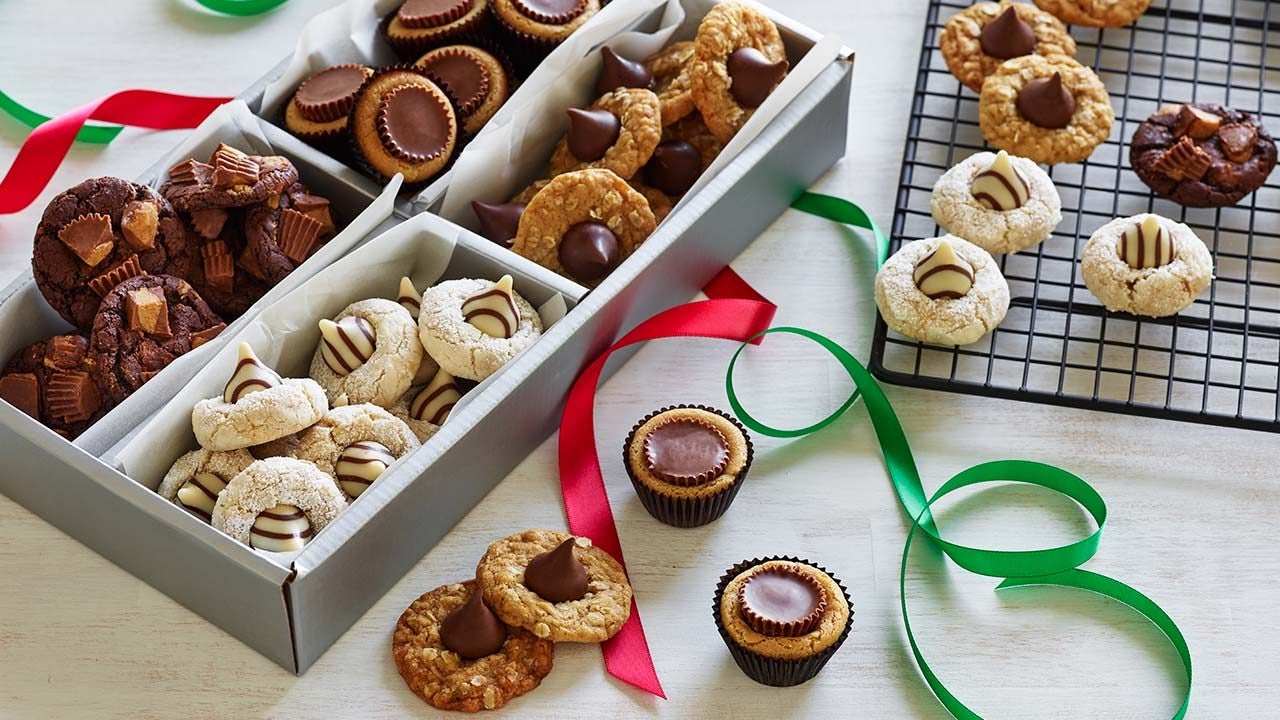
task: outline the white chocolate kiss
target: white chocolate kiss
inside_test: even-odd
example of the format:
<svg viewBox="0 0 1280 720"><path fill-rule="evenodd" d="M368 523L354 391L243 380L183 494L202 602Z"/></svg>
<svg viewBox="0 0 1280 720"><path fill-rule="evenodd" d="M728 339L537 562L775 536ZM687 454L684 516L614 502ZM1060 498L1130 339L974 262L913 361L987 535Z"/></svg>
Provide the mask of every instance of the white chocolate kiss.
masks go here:
<svg viewBox="0 0 1280 720"><path fill-rule="evenodd" d="M944 239L939 241L935 250L918 262L913 273L915 283L922 293L932 299L955 299L966 296L974 284L974 273L968 262L958 256L949 240Z"/></svg>
<svg viewBox="0 0 1280 720"><path fill-rule="evenodd" d="M1000 150L991 165L976 175L971 186L971 193L978 202L990 210L1007 211L1019 208L1026 204L1030 195L1029 186L1013 165L1007 152Z"/></svg>
<svg viewBox="0 0 1280 720"><path fill-rule="evenodd" d="M417 291L409 277L402 277L400 283L397 300L400 305L406 309L415 320L419 317L422 298L420 293Z"/></svg>
<svg viewBox="0 0 1280 720"><path fill-rule="evenodd" d="M353 315L336 322L326 319L320 320L319 325L322 337L320 348L321 354L327 366L339 376L345 376L361 366L371 357L376 348L376 336L374 328L371 323L363 318Z"/></svg>
<svg viewBox="0 0 1280 720"><path fill-rule="evenodd" d="M1174 259L1176 254L1170 237L1161 226L1157 216L1148 214L1142 221L1125 230L1121 235L1118 252L1122 260L1133 269L1148 269L1170 264Z"/></svg>
<svg viewBox="0 0 1280 720"><path fill-rule="evenodd" d="M435 425L442 425L461 396L453 376L441 368L436 373L431 382L414 397L410 405L410 417L420 421L427 421Z"/></svg>
<svg viewBox="0 0 1280 720"><path fill-rule="evenodd" d="M207 522L211 522L211 515L217 499L228 482L216 474L205 472L196 475L185 483L176 493L176 498L180 505L203 519Z"/></svg>
<svg viewBox="0 0 1280 720"><path fill-rule="evenodd" d="M387 447L374 441L361 441L350 445L345 448L335 464L335 473L342 489L353 498L360 496L396 459Z"/></svg>
<svg viewBox="0 0 1280 720"><path fill-rule="evenodd" d="M303 511L296 506L285 504L279 504L260 513L253 523L250 532L250 544L253 548L273 552L285 552L301 550L310 540L314 533L309 520Z"/></svg>
<svg viewBox="0 0 1280 720"><path fill-rule="evenodd" d="M246 395L282 384L281 377L257 358L249 344L242 342L239 347L237 365L230 379L224 388L223 398L226 403L234 403Z"/></svg>
<svg viewBox="0 0 1280 720"><path fill-rule="evenodd" d="M519 313L514 300L512 275L504 275L501 279L488 288L467 298L461 308L464 320L491 337L503 339L512 337L519 328L520 320Z"/></svg>

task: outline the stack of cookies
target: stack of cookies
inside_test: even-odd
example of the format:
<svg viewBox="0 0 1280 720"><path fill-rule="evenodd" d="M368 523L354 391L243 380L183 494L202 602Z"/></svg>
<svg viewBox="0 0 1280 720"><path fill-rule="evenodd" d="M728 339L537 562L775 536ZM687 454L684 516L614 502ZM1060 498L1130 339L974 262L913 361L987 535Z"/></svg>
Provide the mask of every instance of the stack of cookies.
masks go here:
<svg viewBox="0 0 1280 720"><path fill-rule="evenodd" d="M770 19L743 3L727 2L715 6L701 21L695 40L675 43L645 59L629 59L603 47L595 101L585 108L568 108L568 131L552 152L546 178L537 180L505 203L472 203L482 232L489 239L588 287L595 287L648 237L787 73L788 64L779 32Z"/></svg>
<svg viewBox="0 0 1280 720"><path fill-rule="evenodd" d="M55 197L45 210L34 240L32 266L37 285L47 302L74 329L23 348L8 361L0 375L0 397L64 437L74 439L178 357L208 342L337 231L327 200L313 194L297 181L299 174L287 158L251 156L222 144L207 163L189 160L174 167L162 191L110 176L87 180Z"/></svg>

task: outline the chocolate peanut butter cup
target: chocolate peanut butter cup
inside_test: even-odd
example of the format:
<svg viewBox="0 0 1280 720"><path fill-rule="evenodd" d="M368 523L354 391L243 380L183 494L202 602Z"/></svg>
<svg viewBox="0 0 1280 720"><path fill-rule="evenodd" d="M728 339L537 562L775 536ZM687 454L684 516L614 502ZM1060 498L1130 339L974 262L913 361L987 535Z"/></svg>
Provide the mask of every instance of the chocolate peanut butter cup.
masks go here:
<svg viewBox="0 0 1280 720"><path fill-rule="evenodd" d="M358 158L370 173L386 181L397 173L403 174L407 187L419 186L430 180L445 168L452 158L458 136L458 123L453 104L446 92L418 68L399 66L381 70L367 82L357 98L351 118L352 146Z"/></svg>
<svg viewBox="0 0 1280 720"><path fill-rule="evenodd" d="M482 33L490 21L490 0L406 0L396 10L385 17L381 24L381 33L398 53L408 61L432 48L470 39Z"/></svg>
<svg viewBox="0 0 1280 720"><path fill-rule="evenodd" d="M497 55L474 45L450 45L430 51L417 60L415 66L423 70L430 79L449 93L456 104L461 132L471 136L479 131L507 100L511 91L511 81L506 65Z"/></svg>
<svg viewBox="0 0 1280 720"><path fill-rule="evenodd" d="M357 64L345 64L326 68L314 74L300 84L285 110L284 122L286 129L301 139L314 144L329 142L341 137L349 127L349 116L361 87L376 72L371 68Z"/></svg>

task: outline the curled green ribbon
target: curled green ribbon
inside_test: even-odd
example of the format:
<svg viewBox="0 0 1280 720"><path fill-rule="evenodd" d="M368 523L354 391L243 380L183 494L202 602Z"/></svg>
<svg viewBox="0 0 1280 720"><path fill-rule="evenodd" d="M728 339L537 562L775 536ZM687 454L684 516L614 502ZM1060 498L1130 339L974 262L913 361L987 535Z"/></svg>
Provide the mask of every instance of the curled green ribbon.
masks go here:
<svg viewBox="0 0 1280 720"><path fill-rule="evenodd" d="M5 93L0 90L0 110L9 115L27 127L33 129L52 119L21 104ZM82 142L100 144L105 144L110 142L124 129L119 126L94 126L86 125L78 131L75 140Z"/></svg>
<svg viewBox="0 0 1280 720"><path fill-rule="evenodd" d="M194 0L199 4L209 9L223 14L242 17L262 14L284 4L288 0Z"/></svg>

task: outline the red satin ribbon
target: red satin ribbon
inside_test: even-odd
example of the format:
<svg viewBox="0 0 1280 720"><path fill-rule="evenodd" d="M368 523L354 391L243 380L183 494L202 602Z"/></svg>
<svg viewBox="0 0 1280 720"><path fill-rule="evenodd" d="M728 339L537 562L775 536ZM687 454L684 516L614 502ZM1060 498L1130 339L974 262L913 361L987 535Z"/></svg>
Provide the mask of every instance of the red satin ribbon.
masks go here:
<svg viewBox="0 0 1280 720"><path fill-rule="evenodd" d="M5 177L0 182L0 214L11 214L22 210L31 204L45 188L66 155L80 129L89 120L153 129L184 129L196 127L216 108L233 98L188 96L141 89L132 89L118 92L90 103L42 124L30 133Z"/></svg>
<svg viewBox="0 0 1280 720"><path fill-rule="evenodd" d="M622 550L599 464L594 433L594 399L602 371L612 353L624 347L653 340L674 337L694 337L717 338L742 343L768 328L777 308L727 267L704 290L711 300L693 302L667 310L644 321L596 358L581 374L570 391L564 412L559 437L559 457L563 498L571 534L590 538L595 545L607 551L625 566ZM606 666L611 676L665 699L649 650L634 599L630 617L618 634L602 646Z"/></svg>

